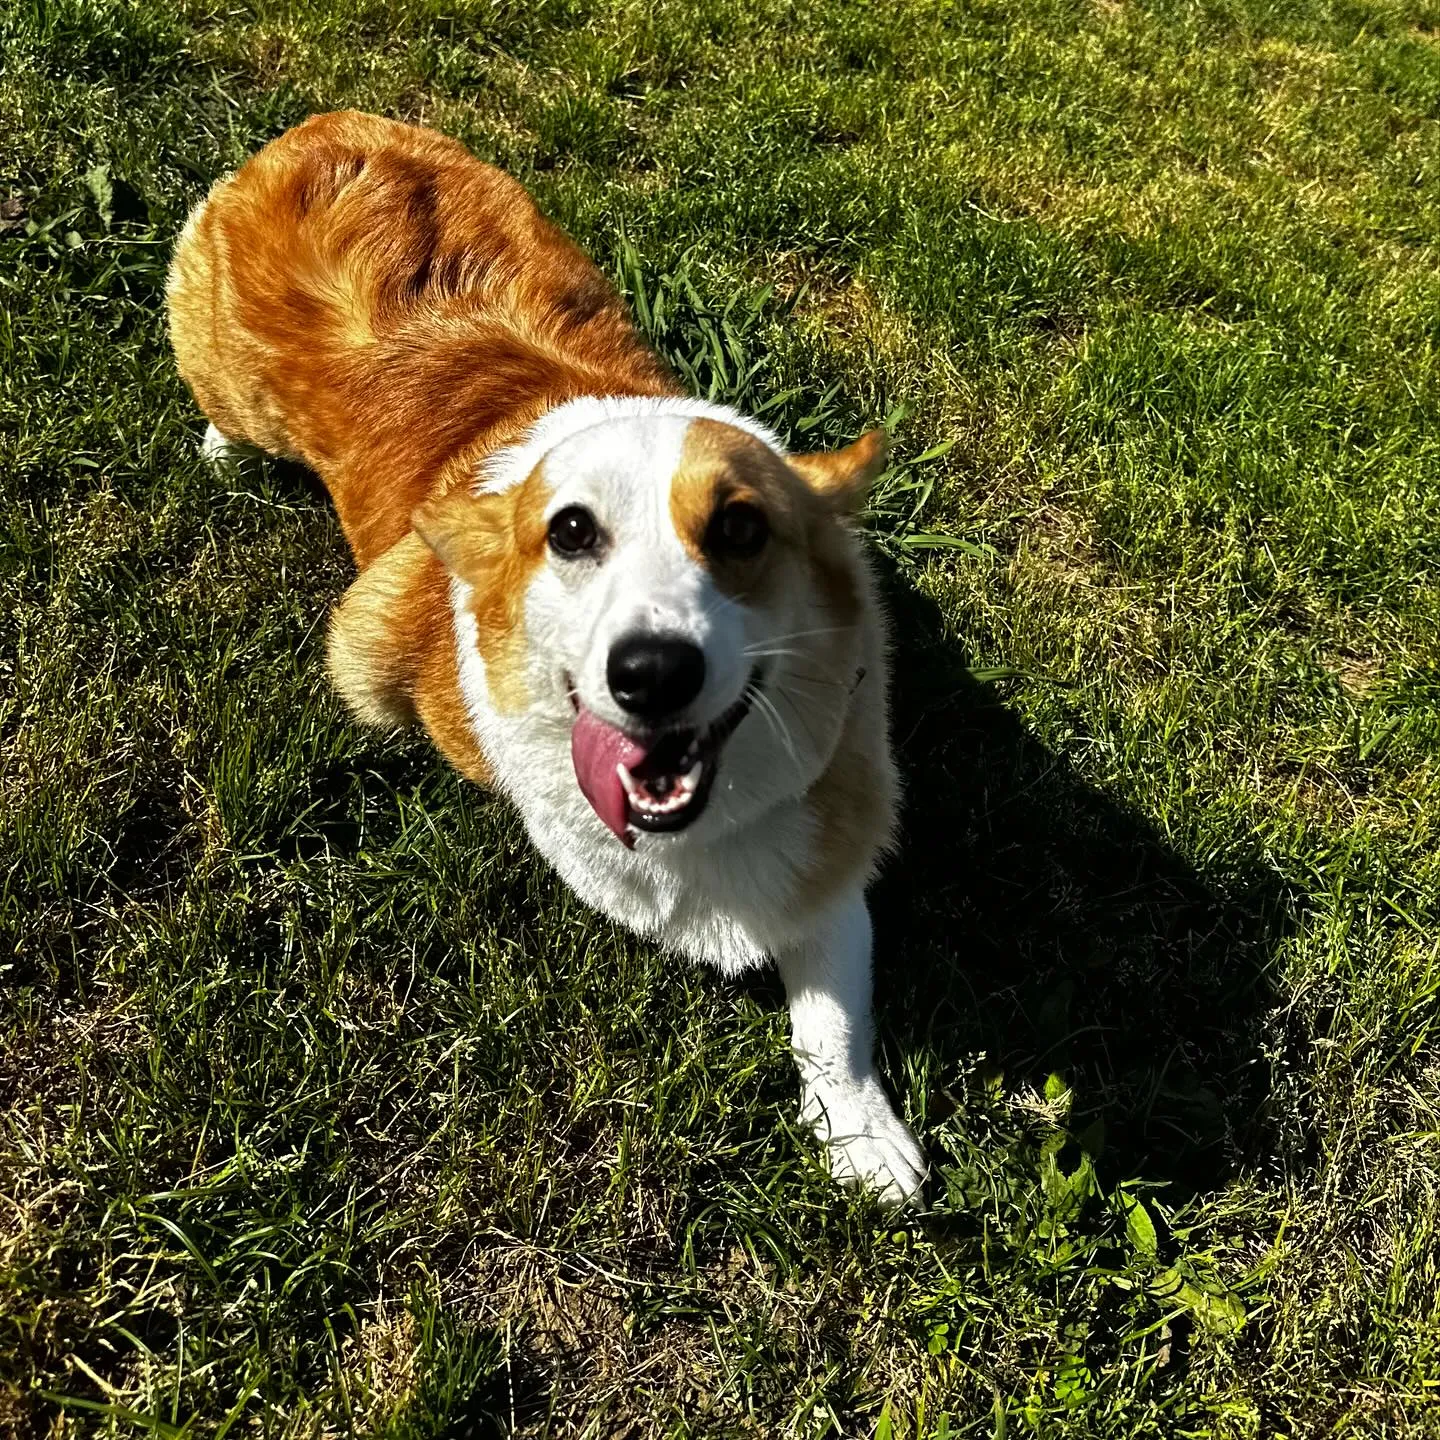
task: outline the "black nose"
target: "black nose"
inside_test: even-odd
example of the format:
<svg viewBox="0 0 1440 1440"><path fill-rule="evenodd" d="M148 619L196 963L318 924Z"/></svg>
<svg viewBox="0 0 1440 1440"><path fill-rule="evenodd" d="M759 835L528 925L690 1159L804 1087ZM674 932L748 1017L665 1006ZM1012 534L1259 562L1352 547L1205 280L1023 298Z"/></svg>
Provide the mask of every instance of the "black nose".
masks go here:
<svg viewBox="0 0 1440 1440"><path fill-rule="evenodd" d="M699 694L705 680L705 662L703 652L687 640L656 635L632 635L617 642L610 651L607 662L607 683L616 702L629 713L650 720L659 720L683 708Z"/></svg>

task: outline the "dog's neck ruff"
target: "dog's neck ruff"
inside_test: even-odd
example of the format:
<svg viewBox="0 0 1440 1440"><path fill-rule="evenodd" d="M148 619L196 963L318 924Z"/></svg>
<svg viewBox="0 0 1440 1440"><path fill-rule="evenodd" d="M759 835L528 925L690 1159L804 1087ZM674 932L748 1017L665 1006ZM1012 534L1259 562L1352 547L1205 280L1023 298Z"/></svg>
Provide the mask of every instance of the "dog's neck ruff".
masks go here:
<svg viewBox="0 0 1440 1440"><path fill-rule="evenodd" d="M767 427L730 406L699 399L676 396L584 396L567 401L544 414L520 440L489 455L479 466L478 489L484 493L498 493L521 483L552 448L587 430L606 423L629 418L709 419L733 426L756 438L782 458L789 453L777 435Z"/></svg>

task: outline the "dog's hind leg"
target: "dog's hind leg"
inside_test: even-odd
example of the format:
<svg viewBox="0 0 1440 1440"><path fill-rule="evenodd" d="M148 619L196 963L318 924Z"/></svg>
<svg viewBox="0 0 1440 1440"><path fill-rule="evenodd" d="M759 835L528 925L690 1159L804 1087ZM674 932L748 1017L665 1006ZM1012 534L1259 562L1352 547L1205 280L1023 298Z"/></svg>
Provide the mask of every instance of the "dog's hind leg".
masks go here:
<svg viewBox="0 0 1440 1440"><path fill-rule="evenodd" d="M858 885L827 911L809 938L775 956L785 983L791 1014L793 1048L802 1078L801 1116L827 1145L832 1172L843 1183L873 1188L885 1204L900 1205L921 1191L928 1165L915 1137L894 1111L873 1062L873 1041L871 960L872 928L863 893Z"/></svg>

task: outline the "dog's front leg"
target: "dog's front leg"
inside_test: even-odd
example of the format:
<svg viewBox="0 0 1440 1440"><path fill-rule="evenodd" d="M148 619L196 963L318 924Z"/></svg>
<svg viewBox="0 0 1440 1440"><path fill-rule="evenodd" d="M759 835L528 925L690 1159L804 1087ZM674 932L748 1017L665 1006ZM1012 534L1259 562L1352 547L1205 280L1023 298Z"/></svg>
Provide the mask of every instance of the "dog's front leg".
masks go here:
<svg viewBox="0 0 1440 1440"><path fill-rule="evenodd" d="M858 886L822 914L809 938L776 956L786 987L792 1021L792 1044L801 1075L802 1117L828 1146L832 1172L844 1183L870 1186L886 1204L899 1205L920 1190L928 1167L920 1147L887 1098L873 1061L872 985L871 970L872 926L863 893Z"/></svg>

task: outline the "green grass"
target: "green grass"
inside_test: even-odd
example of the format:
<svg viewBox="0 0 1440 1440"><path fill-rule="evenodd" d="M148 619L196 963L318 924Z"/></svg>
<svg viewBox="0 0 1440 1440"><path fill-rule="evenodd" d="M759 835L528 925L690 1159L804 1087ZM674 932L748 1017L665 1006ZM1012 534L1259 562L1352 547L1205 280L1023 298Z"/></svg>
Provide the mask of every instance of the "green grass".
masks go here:
<svg viewBox="0 0 1440 1440"><path fill-rule="evenodd" d="M500 0L12 0L0 22L0 1014L0 1431L179 1435L1440 1436L1440 253L1440 7L1373 0L1206 3ZM340 534L314 481L276 464L220 481L197 460L198 420L168 357L160 300L169 244L203 187L290 122L342 104L427 120L513 171L635 297L656 340L703 391L759 409L798 444L829 444L898 411L898 466L870 517L896 620L895 729L909 784L904 846L875 890L882 1064L935 1162L928 1209L896 1221L832 1189L800 1132L778 984L729 985L666 959L582 907L536 861L506 805L458 782L418 738L397 742L352 726L322 677L323 619L350 575Z"/></svg>

